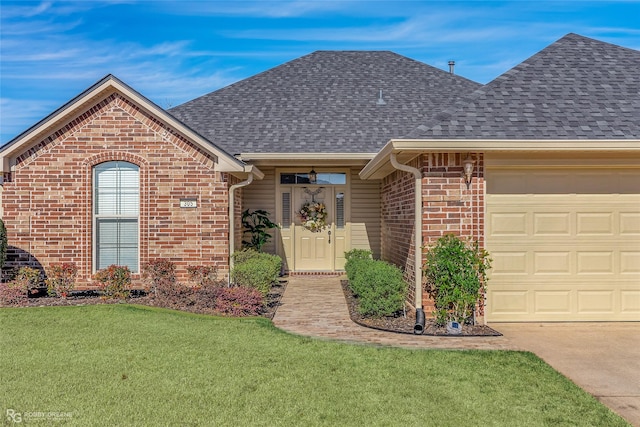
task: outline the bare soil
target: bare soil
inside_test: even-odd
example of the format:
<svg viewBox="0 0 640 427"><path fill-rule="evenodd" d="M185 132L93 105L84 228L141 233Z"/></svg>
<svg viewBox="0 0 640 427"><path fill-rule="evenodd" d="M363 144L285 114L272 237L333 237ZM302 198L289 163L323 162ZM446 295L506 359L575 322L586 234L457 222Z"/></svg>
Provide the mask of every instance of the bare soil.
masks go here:
<svg viewBox="0 0 640 427"><path fill-rule="evenodd" d="M342 280L341 282L351 319L359 325L375 329L398 333L409 334L414 334L415 316L415 309L411 306L407 304L404 312L398 312L394 316L382 317L365 317L358 312L358 301L349 287L347 280ZM500 333L485 325L475 325L465 324L460 335L449 335L445 327L436 325L433 320L427 318L423 335L440 336L501 336Z"/></svg>

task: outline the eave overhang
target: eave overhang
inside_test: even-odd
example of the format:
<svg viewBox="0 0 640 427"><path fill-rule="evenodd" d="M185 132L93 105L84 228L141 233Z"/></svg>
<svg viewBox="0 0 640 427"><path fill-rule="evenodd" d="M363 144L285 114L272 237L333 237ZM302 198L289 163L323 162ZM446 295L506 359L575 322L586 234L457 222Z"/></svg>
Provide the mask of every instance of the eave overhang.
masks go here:
<svg viewBox="0 0 640 427"><path fill-rule="evenodd" d="M366 164L359 174L362 179L380 179L395 171L389 160L391 154L395 153L398 162L405 164L423 153L436 152L579 152L631 152L640 153L640 139L612 140L477 140L463 140L459 139L451 140L428 140L392 139Z"/></svg>

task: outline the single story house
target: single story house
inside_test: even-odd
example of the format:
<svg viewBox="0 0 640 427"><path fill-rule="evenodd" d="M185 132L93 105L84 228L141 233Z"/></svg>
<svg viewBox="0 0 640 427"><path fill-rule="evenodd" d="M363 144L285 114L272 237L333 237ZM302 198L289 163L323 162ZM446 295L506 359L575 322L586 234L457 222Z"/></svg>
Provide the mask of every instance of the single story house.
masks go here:
<svg viewBox="0 0 640 427"><path fill-rule="evenodd" d="M485 315L488 321L640 321L640 52L570 33L486 85L390 52L317 51L165 111L110 74L0 148L2 162L1 213L7 227L10 245L8 267L23 265L46 267L52 263L74 261L80 268L79 285L90 286L92 273L111 264L127 265L136 273L143 262L159 257L173 259L183 280L188 265L215 264L223 277L229 273L231 252L241 246L241 211L265 209L280 226L266 250L281 255L290 274L333 273L344 268L344 251L360 247L402 267L411 286L411 300L418 308L429 305L421 290L423 252L442 235L452 233L479 241L493 259ZM325 206L327 227L315 232L304 226L298 213L305 204L317 202Z"/></svg>

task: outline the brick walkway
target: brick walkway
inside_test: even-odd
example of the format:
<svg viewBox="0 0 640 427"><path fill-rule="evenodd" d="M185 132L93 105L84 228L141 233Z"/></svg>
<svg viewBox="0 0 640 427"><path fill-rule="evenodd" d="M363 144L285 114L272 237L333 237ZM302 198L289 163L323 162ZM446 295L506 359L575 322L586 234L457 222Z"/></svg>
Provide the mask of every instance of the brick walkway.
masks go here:
<svg viewBox="0 0 640 427"><path fill-rule="evenodd" d="M412 348L451 349L517 349L506 337L469 337L465 338L402 334L380 331L360 326L350 320L339 277L305 276L289 277L287 287L273 321L276 326L286 331L300 335L344 341Z"/></svg>

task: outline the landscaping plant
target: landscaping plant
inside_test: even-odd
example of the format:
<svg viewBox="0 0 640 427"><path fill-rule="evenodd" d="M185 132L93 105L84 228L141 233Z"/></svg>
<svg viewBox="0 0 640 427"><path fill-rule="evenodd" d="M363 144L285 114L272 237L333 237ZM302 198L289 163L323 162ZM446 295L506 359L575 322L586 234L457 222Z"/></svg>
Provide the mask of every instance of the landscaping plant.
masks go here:
<svg viewBox="0 0 640 427"><path fill-rule="evenodd" d="M426 289L434 301L436 321L440 326L452 321L454 321L462 325L472 317L474 309L483 296L487 281L487 271L491 266L491 260L488 253L479 247L478 242L467 242L451 234L440 238L434 246L427 251L424 272L426 279Z"/></svg>
<svg viewBox="0 0 640 427"><path fill-rule="evenodd" d="M93 277L106 299L117 299L128 298L130 291L129 291L131 284L131 272L127 266L110 265L109 267L99 270Z"/></svg>
<svg viewBox="0 0 640 427"><path fill-rule="evenodd" d="M242 225L244 229L243 234L250 234L250 240L242 240L243 247L260 251L264 245L272 238L272 235L267 232L267 230L279 227L269 219L269 213L264 210L256 210L251 213L248 209L242 212Z"/></svg>
<svg viewBox="0 0 640 427"><path fill-rule="evenodd" d="M78 267L73 263L59 263L57 264L52 264L47 271L47 278L45 282L47 286L48 295L64 298L68 297L75 286L75 281L78 271Z"/></svg>
<svg viewBox="0 0 640 427"><path fill-rule="evenodd" d="M188 266L187 271L189 275L190 280L195 283L197 287L215 286L220 284L217 280L217 268L214 266L209 266L199 265L197 266Z"/></svg>
<svg viewBox="0 0 640 427"><path fill-rule="evenodd" d="M27 297L30 292L40 287L41 281L41 272L39 269L30 267L20 267L17 271L12 280L12 286L19 288Z"/></svg>
<svg viewBox="0 0 640 427"><path fill-rule="evenodd" d="M141 270L141 276L144 282L146 291L153 293L154 296L158 296L159 293L164 293L171 292L176 285L177 280L175 270L175 264L168 259L160 258L161 259L152 260L143 264Z"/></svg>
<svg viewBox="0 0 640 427"><path fill-rule="evenodd" d="M401 270L397 267L383 261L372 259L370 251L356 249L345 253L346 261L345 268L349 281L350 288L357 298L359 312L366 316L380 317L393 315L403 310L408 287L402 276Z"/></svg>
<svg viewBox="0 0 640 427"><path fill-rule="evenodd" d="M231 272L231 281L238 286L244 286L256 288L264 295L268 293L273 283L277 281L279 276L282 264L282 260L279 256L264 253L249 249L248 250L238 251L233 254L234 260L234 266Z"/></svg>

